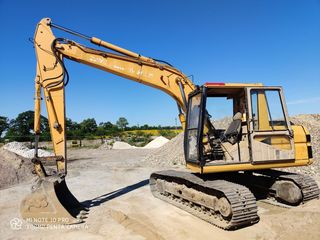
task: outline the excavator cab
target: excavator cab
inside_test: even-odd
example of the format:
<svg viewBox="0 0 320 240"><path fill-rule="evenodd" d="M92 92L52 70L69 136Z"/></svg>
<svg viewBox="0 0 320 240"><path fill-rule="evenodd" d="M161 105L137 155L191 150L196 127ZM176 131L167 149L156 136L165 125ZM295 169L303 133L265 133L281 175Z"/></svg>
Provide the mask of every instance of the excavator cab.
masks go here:
<svg viewBox="0 0 320 240"><path fill-rule="evenodd" d="M281 87L265 87L260 84L235 84L213 83L207 83L189 94L188 107L184 145L185 149L186 163L191 166L198 166L202 169L207 166L216 167L215 171L223 171L223 166L228 165L236 165L245 164L256 165L259 169L259 164L274 163L282 162L286 163L295 161L295 148L293 130L289 121L282 89ZM226 106L230 108L229 112L232 116L224 120L229 120L228 126L224 129L219 129L213 120L214 116L219 115L219 112L209 112L212 97L213 98L219 98L231 103L214 108L223 111L221 107ZM235 166L235 171L242 170Z"/></svg>

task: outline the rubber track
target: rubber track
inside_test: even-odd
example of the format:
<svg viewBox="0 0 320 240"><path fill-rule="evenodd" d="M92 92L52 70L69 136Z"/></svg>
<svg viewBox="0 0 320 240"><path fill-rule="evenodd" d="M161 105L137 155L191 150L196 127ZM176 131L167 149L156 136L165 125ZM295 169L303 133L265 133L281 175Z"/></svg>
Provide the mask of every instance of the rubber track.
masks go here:
<svg viewBox="0 0 320 240"><path fill-rule="evenodd" d="M315 180L309 176L307 175L291 173L284 172L276 170L269 170L265 171L261 171L262 174L276 179L277 180L283 180L292 181L300 188L302 192L303 198L301 203L305 203L313 199L315 199L319 198L320 190Z"/></svg>
<svg viewBox="0 0 320 240"><path fill-rule="evenodd" d="M228 230L235 229L253 224L259 221L259 218L257 214L257 210L256 199L249 189L244 186L224 180L216 180L204 181L196 175L191 173L170 170L168 171L162 171L153 173L150 177L150 185L152 193L156 197L172 204L220 228ZM233 214L231 219L223 219L219 214L213 214L205 207L201 206L197 203L191 204L185 204L179 197L173 198L168 197L159 193L156 188L156 179L162 179L169 182L174 182L207 194L219 197L224 196L227 198L231 206Z"/></svg>

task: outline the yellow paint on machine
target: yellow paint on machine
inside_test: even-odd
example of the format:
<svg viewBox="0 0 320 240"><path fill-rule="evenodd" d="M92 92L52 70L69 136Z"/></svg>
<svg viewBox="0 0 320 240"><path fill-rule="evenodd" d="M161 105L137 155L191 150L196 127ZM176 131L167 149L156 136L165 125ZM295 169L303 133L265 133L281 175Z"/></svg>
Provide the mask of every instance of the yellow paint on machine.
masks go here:
<svg viewBox="0 0 320 240"><path fill-rule="evenodd" d="M308 153L308 146L311 146L311 144L308 140L307 142L307 135L310 135L308 130L302 126L293 125L292 127L294 134L294 141L295 153L295 157L296 161L301 160L305 160L309 158Z"/></svg>
<svg viewBox="0 0 320 240"><path fill-rule="evenodd" d="M293 167L304 166L312 164L314 160L308 156L308 146L312 146L311 145L306 136L310 134L307 129L302 126L293 125L292 128L294 133L295 161L287 162L272 162L255 164L247 163L241 163L222 165L207 166L201 167L196 164L187 163L186 167L192 171L192 172L208 174L211 173L227 172L238 171L243 171L258 170L274 168L280 168ZM274 143L281 145L281 139L276 139Z"/></svg>
<svg viewBox="0 0 320 240"><path fill-rule="evenodd" d="M275 168L295 167L308 165L312 164L313 160L314 159L309 159L305 160L297 160L293 162L287 162L271 163L269 162L265 164L257 164L243 163L226 165L206 166L202 168L195 164L191 164L189 163L185 166L189 169L193 172L198 173L205 173L203 174L213 173L239 171L244 171L257 170Z"/></svg>

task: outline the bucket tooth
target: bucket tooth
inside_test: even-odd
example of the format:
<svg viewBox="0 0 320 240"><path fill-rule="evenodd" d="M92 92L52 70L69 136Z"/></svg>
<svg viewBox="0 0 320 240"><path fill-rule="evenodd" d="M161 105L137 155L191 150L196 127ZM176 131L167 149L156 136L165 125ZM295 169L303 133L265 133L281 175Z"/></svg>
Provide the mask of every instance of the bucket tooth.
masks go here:
<svg viewBox="0 0 320 240"><path fill-rule="evenodd" d="M21 203L20 210L22 218L28 222L37 225L60 224L75 224L83 222L82 218L77 217L88 211L74 196L70 191L67 186L64 178L51 176L45 178L39 179L37 183L32 187L32 191L29 195L25 197Z"/></svg>

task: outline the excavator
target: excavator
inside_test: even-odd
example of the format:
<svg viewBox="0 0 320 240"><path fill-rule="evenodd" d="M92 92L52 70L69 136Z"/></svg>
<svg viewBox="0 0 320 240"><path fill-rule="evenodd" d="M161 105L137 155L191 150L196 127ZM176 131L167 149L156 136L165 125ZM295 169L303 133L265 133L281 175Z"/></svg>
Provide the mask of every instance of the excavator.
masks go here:
<svg viewBox="0 0 320 240"><path fill-rule="evenodd" d="M140 55L95 37L91 37L53 23L50 18L44 18L38 23L33 40L37 61L35 84L35 110L34 121L35 143L35 155L32 159L34 171L38 176L37 182L32 186L31 193L22 200L20 210L23 219L35 225L62 224L75 224L83 222L87 217L89 209L78 201L68 188L66 183L67 167L65 89L70 78L64 63L64 58L81 63L163 91L173 98L177 104L180 121L184 130L184 147L186 171L167 170L152 173L149 180L151 191L154 196L186 211L222 229L230 230L252 225L259 221L257 201L263 199L277 205L296 206L319 197L319 186L310 176L282 171L277 169L311 165L313 161L310 132L303 126L295 125L290 122L282 88L278 86L265 86L259 83L234 83L208 82L200 86L195 85L187 76L167 62ZM39 157L37 152L40 133L40 110L42 95L46 107L55 157ZM208 110L212 108L212 99L228 101L233 115L232 121L226 129L217 128ZM65 38L56 38L52 31L53 27L86 40L101 48L91 48ZM54 163L55 171L48 171L47 167L48 163Z"/></svg>

